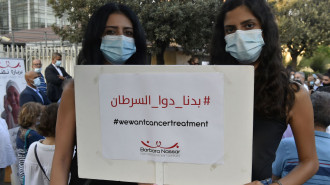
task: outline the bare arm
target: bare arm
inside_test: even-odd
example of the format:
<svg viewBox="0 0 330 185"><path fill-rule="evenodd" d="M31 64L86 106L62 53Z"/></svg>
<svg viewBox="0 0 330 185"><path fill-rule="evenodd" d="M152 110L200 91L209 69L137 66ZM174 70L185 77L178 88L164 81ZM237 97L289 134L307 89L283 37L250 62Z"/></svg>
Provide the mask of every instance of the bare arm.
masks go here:
<svg viewBox="0 0 330 185"><path fill-rule="evenodd" d="M50 185L67 185L70 171L70 166L73 154L74 143L76 130L75 108L74 87L73 81L69 83L63 91L61 103L58 112L56 128L55 151L52 166L51 176L51 180Z"/></svg>
<svg viewBox="0 0 330 185"><path fill-rule="evenodd" d="M295 94L295 102L293 107L289 114L288 120L293 132L297 148L298 155L299 159L299 164L286 176L280 179L281 183L284 185L298 185L302 184L312 177L316 173L318 169L318 161L315 144L314 128L313 111L312 104L309 96L309 92L302 87L301 87L300 91ZM273 178L275 181L278 177L273 176Z"/></svg>

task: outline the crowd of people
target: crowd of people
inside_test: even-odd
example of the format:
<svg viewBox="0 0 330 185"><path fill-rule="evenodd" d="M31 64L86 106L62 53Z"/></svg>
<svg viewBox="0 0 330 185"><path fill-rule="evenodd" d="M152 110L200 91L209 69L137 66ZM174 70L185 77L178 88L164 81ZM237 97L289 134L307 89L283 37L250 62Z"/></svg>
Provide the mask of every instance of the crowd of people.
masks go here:
<svg viewBox="0 0 330 185"><path fill-rule="evenodd" d="M25 73L26 87L21 92L16 81L10 80L6 83L6 93L4 97L4 110L1 114L0 123L1 121L0 162L0 184L2 185L4 180L5 167L12 165L12 168L16 168L17 174L13 175L17 177L20 184L47 184L44 177L50 178L50 173L53 155L55 148L55 129L58 105L65 84L71 77L61 65L61 53L53 53L52 58L52 63L45 69L45 77L42 73L42 65L41 60L37 59L32 61L32 70ZM17 136L14 142L10 140L9 130L18 127ZM40 160L39 165L34 160L34 155L38 151ZM43 167L48 175L44 176L39 170ZM38 146L38 149L28 152L31 147Z"/></svg>
<svg viewBox="0 0 330 185"><path fill-rule="evenodd" d="M222 5L214 28L210 56L212 65L253 65L255 70L254 101L252 179L246 184L267 185L330 184L329 164L330 158L330 134L326 133L326 129L330 124L330 78L330 68L326 74L311 74L306 77L304 72L287 71L282 64L281 50L278 31L275 19L266 1L262 0L228 0ZM16 82L8 81L6 88L4 119L0 120L0 137L7 137L0 140L0 185L3 180L4 167L14 163L17 157L20 184L46 184L57 185L94 184L98 185L107 184L144 184L124 182L86 179L79 178L78 171L76 150L76 127L74 81L66 81L72 77L61 67L61 57L60 53L53 53L52 62L45 70L45 78L41 73L41 60L34 60L32 64L33 71L26 72L25 77L27 85L20 95ZM83 47L76 62L80 65L145 65L147 47L145 33L135 13L125 5L113 3L108 3L99 8L90 18L84 35ZM10 149L8 129L19 125L16 141L17 149L16 153ZM192 57L189 61L189 65L199 65L198 57ZM283 139L285 131L291 133Z"/></svg>
<svg viewBox="0 0 330 185"><path fill-rule="evenodd" d="M289 67L288 66L287 71L290 75L290 80L297 82L302 85L303 85L305 89L309 91L310 93L311 94L317 90L322 91L329 88L330 84L330 69L329 69L324 73L309 73L305 74L305 73L300 71L296 71L292 70L293 69ZM306 76L307 74L307 78Z"/></svg>

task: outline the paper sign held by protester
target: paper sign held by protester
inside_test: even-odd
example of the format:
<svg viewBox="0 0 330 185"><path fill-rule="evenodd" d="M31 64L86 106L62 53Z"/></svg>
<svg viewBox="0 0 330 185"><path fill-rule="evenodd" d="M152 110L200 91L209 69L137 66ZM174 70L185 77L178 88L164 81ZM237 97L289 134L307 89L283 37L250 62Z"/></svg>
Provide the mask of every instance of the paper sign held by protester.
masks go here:
<svg viewBox="0 0 330 185"><path fill-rule="evenodd" d="M224 151L223 108L224 104L223 95L224 82L222 73L153 73L131 74L119 73L121 74L106 74L100 75L99 82L100 115L101 121L103 156L109 159L138 160L164 162L178 162L200 164L207 164L222 163Z"/></svg>
<svg viewBox="0 0 330 185"><path fill-rule="evenodd" d="M254 71L253 66L112 66L103 65L101 66L75 66L75 97L78 163L78 175L82 178L135 182L181 185L194 185L243 184L251 180L252 159L253 97L253 87Z"/></svg>

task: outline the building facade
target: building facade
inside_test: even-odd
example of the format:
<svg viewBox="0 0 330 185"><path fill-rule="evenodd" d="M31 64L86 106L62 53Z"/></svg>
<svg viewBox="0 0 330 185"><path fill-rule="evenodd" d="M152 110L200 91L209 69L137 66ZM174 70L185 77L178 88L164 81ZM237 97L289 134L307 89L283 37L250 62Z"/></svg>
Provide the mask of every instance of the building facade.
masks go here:
<svg viewBox="0 0 330 185"><path fill-rule="evenodd" d="M55 14L52 9L47 3L47 0L0 0L0 34L5 34L12 31L31 29L38 28L45 28L50 26L53 24L59 25L57 26L67 25L68 23L66 18L62 18L60 19L55 17Z"/></svg>

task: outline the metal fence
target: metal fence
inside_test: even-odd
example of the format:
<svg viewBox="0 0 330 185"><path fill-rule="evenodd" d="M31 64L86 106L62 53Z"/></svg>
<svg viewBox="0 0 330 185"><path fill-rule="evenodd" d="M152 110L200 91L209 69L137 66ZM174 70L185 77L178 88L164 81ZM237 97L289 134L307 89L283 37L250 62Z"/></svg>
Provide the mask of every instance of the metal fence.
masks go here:
<svg viewBox="0 0 330 185"><path fill-rule="evenodd" d="M52 54L55 52L62 54L62 65L68 73L72 76L74 75L74 66L76 65L77 57L82 47L74 44L69 46L54 46L30 45L32 46L26 45L20 45L18 44L14 46L10 44L0 44L0 58L20 58L24 59L25 66L25 70L27 71L31 70L32 66L32 61L35 59L41 59L43 66L43 74L45 69L51 62L52 58Z"/></svg>

